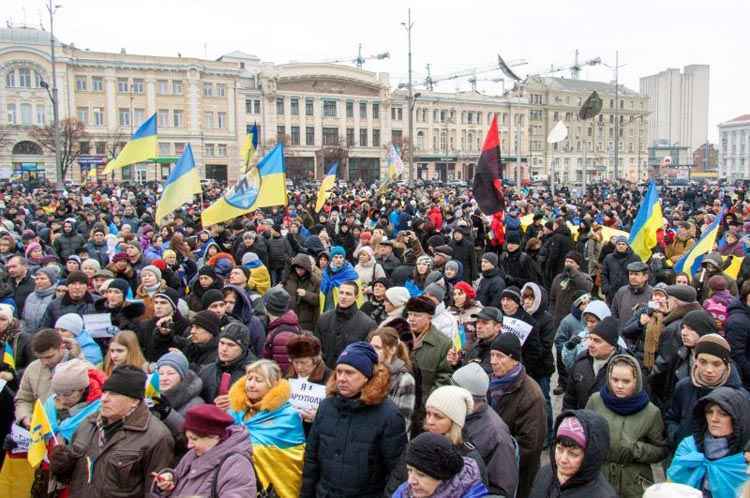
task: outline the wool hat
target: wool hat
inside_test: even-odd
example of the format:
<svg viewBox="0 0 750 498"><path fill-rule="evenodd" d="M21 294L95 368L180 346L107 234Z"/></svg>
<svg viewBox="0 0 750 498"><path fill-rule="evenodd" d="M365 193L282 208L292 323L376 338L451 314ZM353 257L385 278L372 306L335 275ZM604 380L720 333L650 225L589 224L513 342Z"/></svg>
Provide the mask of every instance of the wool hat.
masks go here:
<svg viewBox="0 0 750 498"><path fill-rule="evenodd" d="M336 256L341 256L346 257L346 253L345 249L341 246L339 245L335 245L330 248L330 255L331 259Z"/></svg>
<svg viewBox="0 0 750 498"><path fill-rule="evenodd" d="M696 358L703 353L712 355L722 359L724 363L729 364L730 360L731 347L727 340L716 333L711 333L701 337L696 344L694 349Z"/></svg>
<svg viewBox="0 0 750 498"><path fill-rule="evenodd" d="M35 275L40 273L46 276L52 284L56 284L59 274L59 272L57 268L50 266L45 266L38 269L35 273Z"/></svg>
<svg viewBox="0 0 750 498"><path fill-rule="evenodd" d="M202 328L214 336L218 336L220 329L220 320L216 314L206 309L195 314L191 320L191 324Z"/></svg>
<svg viewBox="0 0 750 498"><path fill-rule="evenodd" d="M557 437L566 437L572 439L579 446L584 449L587 447L587 438L585 430L580 421L574 416L568 416L561 421L557 430Z"/></svg>
<svg viewBox="0 0 750 498"><path fill-rule="evenodd" d="M472 300L476 298L476 291L469 283L464 281L460 281L454 285L454 289L458 289L466 295L467 299Z"/></svg>
<svg viewBox="0 0 750 498"><path fill-rule="evenodd" d="M208 309L209 306L214 303L219 301L223 302L224 298L223 292L217 289L207 289L201 298L201 303L204 309Z"/></svg>
<svg viewBox="0 0 750 498"><path fill-rule="evenodd" d="M497 254L491 252L487 252L483 254L481 259L486 261L492 265L492 266L497 267L498 265L498 258Z"/></svg>
<svg viewBox="0 0 750 498"><path fill-rule="evenodd" d="M606 342L613 346L617 346L620 332L620 325L619 320L611 316L607 316L598 323L596 325L591 333L598 336Z"/></svg>
<svg viewBox="0 0 750 498"><path fill-rule="evenodd" d="M426 264L431 269L433 265L433 261L431 257L426 255L422 255L417 258L416 263L417 265L422 264Z"/></svg>
<svg viewBox="0 0 750 498"><path fill-rule="evenodd" d="M74 358L58 365L54 370L51 382L52 391L57 394L68 393L72 391L83 390L88 386L89 382L88 372L89 366L86 362L80 359Z"/></svg>
<svg viewBox="0 0 750 498"><path fill-rule="evenodd" d="M281 316L289 309L290 297L287 291L282 287L277 286L272 288L267 291L263 298L264 304L267 312L272 315L277 316Z"/></svg>
<svg viewBox="0 0 750 498"><path fill-rule="evenodd" d="M232 321L220 329L219 339L225 339L233 341L241 347L243 354L247 352L250 346L250 333L248 327L239 321Z"/></svg>
<svg viewBox="0 0 750 498"><path fill-rule="evenodd" d="M716 274L709 278L708 283L710 289L715 292L727 290L728 284L726 277L721 274Z"/></svg>
<svg viewBox="0 0 750 498"><path fill-rule="evenodd" d="M493 341L491 345L491 350L499 351L517 361L522 361L522 346L518 337L512 333L500 333Z"/></svg>
<svg viewBox="0 0 750 498"><path fill-rule="evenodd" d="M444 267L444 272L452 271L457 274L458 274L459 270L460 270L460 266L458 262L454 260L449 260L451 261L447 261Z"/></svg>
<svg viewBox="0 0 750 498"><path fill-rule="evenodd" d="M74 254L67 257L66 262L68 261L72 261L76 262L79 266L80 268L81 262L82 262L80 257Z"/></svg>
<svg viewBox="0 0 750 498"><path fill-rule="evenodd" d="M582 259L580 255L577 251L572 251L572 250L565 254L565 259L569 259L575 262L580 267L582 263Z"/></svg>
<svg viewBox="0 0 750 498"><path fill-rule="evenodd" d="M477 313L471 315L472 318L478 319L496 321L494 322L502 323L503 317L502 311L495 307L490 306L483 308Z"/></svg>
<svg viewBox="0 0 750 498"><path fill-rule="evenodd" d="M478 362L471 362L455 371L451 378L452 384L465 389L471 393L475 397L486 397L490 380L488 375Z"/></svg>
<svg viewBox="0 0 750 498"><path fill-rule="evenodd" d="M104 278L111 279L115 277L113 272L112 271L105 268L97 270L94 274L92 278Z"/></svg>
<svg viewBox="0 0 750 498"><path fill-rule="evenodd" d="M682 324L688 327L694 331L700 336L704 336L708 334L713 334L717 333L716 322L713 316L703 309L698 309L689 312L683 317Z"/></svg>
<svg viewBox="0 0 750 498"><path fill-rule="evenodd" d="M221 258L216 261L214 270L217 275L223 278L227 277L230 272L234 266L230 260L226 258Z"/></svg>
<svg viewBox="0 0 750 498"><path fill-rule="evenodd" d="M321 352L321 344L319 339L313 335L305 334L301 334L293 337L287 342L287 352L290 359L309 358L317 357Z"/></svg>
<svg viewBox="0 0 750 498"><path fill-rule="evenodd" d="M445 298L445 294L446 292L444 287L436 283L430 283L424 290L423 295L431 296L438 300L438 302L443 302Z"/></svg>
<svg viewBox="0 0 750 498"><path fill-rule="evenodd" d="M663 294L665 298L669 296L668 295L667 291L668 285L662 282L660 282L653 286L652 291L652 295L658 292L659 293Z"/></svg>
<svg viewBox="0 0 750 498"><path fill-rule="evenodd" d="M129 284L126 280L119 278L115 278L110 281L107 288L110 289L116 289L123 293L123 295L127 295L129 288Z"/></svg>
<svg viewBox="0 0 750 498"><path fill-rule="evenodd" d="M591 295L587 292L584 290L578 290L574 295L573 305L577 307L581 305L583 301L587 299L589 300L591 299Z"/></svg>
<svg viewBox="0 0 750 498"><path fill-rule="evenodd" d="M190 431L201 436L222 436L226 431L228 427L234 424L234 419L223 410L212 404L199 404L188 409L185 415L183 426L183 431Z"/></svg>
<svg viewBox="0 0 750 498"><path fill-rule="evenodd" d="M425 406L427 408L431 407L439 411L461 428L464 428L466 416L470 414L474 408L474 401L471 392L461 387L455 386L441 386L434 390L427 399Z"/></svg>
<svg viewBox="0 0 750 498"><path fill-rule="evenodd" d="M342 364L346 364L351 366L367 377L368 379L372 377L375 365L378 363L378 356L374 349L369 343L362 341L357 341L348 345L340 355L337 360L336 365Z"/></svg>
<svg viewBox="0 0 750 498"><path fill-rule="evenodd" d="M174 352L169 352L161 356L157 361L157 369L163 366L168 366L174 369L179 375L182 380L184 380L188 372L189 364L185 355L179 351L172 351Z"/></svg>
<svg viewBox="0 0 750 498"><path fill-rule="evenodd" d="M405 463L425 474L437 480L444 481L450 480L463 469L464 459L449 439L444 436L428 432L424 432L413 439L409 444L406 454Z"/></svg>
<svg viewBox="0 0 750 498"><path fill-rule="evenodd" d="M54 325L54 329L60 329L68 331L74 334L74 336L78 336L81 332L84 326L83 320L81 316L75 313L68 313L61 316L57 320Z"/></svg>
<svg viewBox="0 0 750 498"><path fill-rule="evenodd" d="M695 288L691 286L682 284L675 284L667 287L666 291L668 296L673 297L683 302L688 303L695 302L697 298L697 292Z"/></svg>
<svg viewBox="0 0 750 498"><path fill-rule="evenodd" d="M406 311L409 312L422 313L426 313L432 316L435 312L436 306L430 299L425 296L420 296L418 297L414 297L408 300L406 304Z"/></svg>
<svg viewBox="0 0 750 498"><path fill-rule="evenodd" d="M126 252L119 252L112 257L112 262L115 263L122 261L129 262L129 258Z"/></svg>
<svg viewBox="0 0 750 498"><path fill-rule="evenodd" d="M88 285L89 280L87 275L80 271L72 271L68 276L66 280L66 285L70 285L74 283L80 283Z"/></svg>
<svg viewBox="0 0 750 498"><path fill-rule="evenodd" d="M30 244L29 244L26 249L24 254L27 259L30 258L32 252L36 250L42 250L42 246L35 242Z"/></svg>
<svg viewBox="0 0 750 498"><path fill-rule="evenodd" d="M254 252L247 252L242 256L241 263L242 266L249 265L259 261L259 259L258 255Z"/></svg>
<svg viewBox="0 0 750 498"><path fill-rule="evenodd" d="M512 231L508 233L507 232L505 239L506 247L508 243L509 244L520 245L521 243L521 238L520 233L516 232L517 231Z"/></svg>
<svg viewBox="0 0 750 498"><path fill-rule="evenodd" d="M519 306L522 304L522 300L520 291L516 286L511 286L505 288L501 293L501 299L505 297L510 299L517 303Z"/></svg>
<svg viewBox="0 0 750 498"><path fill-rule="evenodd" d="M141 273L146 272L152 273L155 277L158 282L162 279L162 274L161 270L157 267L153 265L148 265L144 267L143 267L141 271Z"/></svg>
<svg viewBox="0 0 750 498"><path fill-rule="evenodd" d="M158 297L168 301L172 307L174 311L178 311L179 296L176 290L168 287L162 291L157 293L153 296L153 300Z"/></svg>
<svg viewBox="0 0 750 498"><path fill-rule="evenodd" d="M200 268L198 272L198 276L207 276L215 280L217 277L216 272L213 267L206 265L205 265Z"/></svg>
<svg viewBox="0 0 750 498"><path fill-rule="evenodd" d="M628 242L627 237L626 237L622 235L619 235L614 237L613 236L613 240L614 244L623 243L627 244Z"/></svg>
<svg viewBox="0 0 750 498"><path fill-rule="evenodd" d="M391 287L386 290L385 295L385 299L389 302L394 306L398 308L406 305L410 297L409 291L404 287Z"/></svg>
<svg viewBox="0 0 750 498"><path fill-rule="evenodd" d="M112 392L126 396L135 399L143 399L145 392L145 386L147 379L146 373L140 368L130 365L122 365L115 368L107 380L102 387L102 391L107 392Z"/></svg>

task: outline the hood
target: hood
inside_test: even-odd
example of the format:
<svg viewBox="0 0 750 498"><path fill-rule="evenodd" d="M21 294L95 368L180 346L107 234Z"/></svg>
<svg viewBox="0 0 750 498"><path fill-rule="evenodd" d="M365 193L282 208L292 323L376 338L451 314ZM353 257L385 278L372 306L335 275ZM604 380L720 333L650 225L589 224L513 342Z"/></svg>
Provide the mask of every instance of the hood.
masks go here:
<svg viewBox="0 0 750 498"><path fill-rule="evenodd" d="M171 389L163 392L164 397L166 398L173 409L179 410L194 398L199 396L203 386L202 379L191 370L188 370L185 378Z"/></svg>
<svg viewBox="0 0 750 498"><path fill-rule="evenodd" d="M309 256L304 254L297 254L292 261L292 267L297 266L302 268L309 273L312 271L312 263Z"/></svg>
<svg viewBox="0 0 750 498"><path fill-rule="evenodd" d="M277 327L283 325L299 327L299 320L294 310L289 309L285 313L268 324L268 332Z"/></svg>
<svg viewBox="0 0 750 498"><path fill-rule="evenodd" d="M221 247L213 239L209 239L206 243L202 250L200 251L199 258L205 258L207 252L209 248L209 247L213 246L217 248L218 252L222 251Z"/></svg>
<svg viewBox="0 0 750 498"><path fill-rule="evenodd" d="M597 317L601 321L606 318L611 316L611 312L609 308L605 302L600 300L594 300L589 303L586 307L583 312L584 314L589 313Z"/></svg>
<svg viewBox="0 0 750 498"><path fill-rule="evenodd" d="M236 303L234 308L231 314L239 319L244 323L248 323L253 314L253 307L249 296L245 289L235 285L230 284L223 287L223 289L232 289L240 298Z"/></svg>
<svg viewBox="0 0 750 498"><path fill-rule="evenodd" d="M746 398L746 394L741 390L728 387L720 387L698 400L693 410L692 430L696 446L700 452L704 452L704 441L707 430L707 424L704 413L708 403L716 403L727 413L731 416L733 424L733 433L729 438L730 455L741 452L750 438L750 401Z"/></svg>
<svg viewBox="0 0 750 498"><path fill-rule="evenodd" d="M532 282L528 282L522 287L521 292L521 296L527 288L533 293L534 297L534 301L531 309L525 310L531 315L535 314L541 309L543 312L546 308L546 292L537 284Z"/></svg>
<svg viewBox="0 0 750 498"><path fill-rule="evenodd" d="M610 378L614 365L618 360L627 362L635 371L636 389L634 394L639 394L643 389L643 377L640 365L636 359L627 354L615 354L609 361L607 365L607 379Z"/></svg>
<svg viewBox="0 0 750 498"><path fill-rule="evenodd" d="M610 446L609 427L605 418L592 410L566 410L561 413L556 420L554 431L555 435L562 421L569 416L575 416L584 428L587 442L583 461L579 470L562 488L566 489L583 485L596 479L601 467L606 460ZM554 476L557 473L555 459L551 458L550 463Z"/></svg>

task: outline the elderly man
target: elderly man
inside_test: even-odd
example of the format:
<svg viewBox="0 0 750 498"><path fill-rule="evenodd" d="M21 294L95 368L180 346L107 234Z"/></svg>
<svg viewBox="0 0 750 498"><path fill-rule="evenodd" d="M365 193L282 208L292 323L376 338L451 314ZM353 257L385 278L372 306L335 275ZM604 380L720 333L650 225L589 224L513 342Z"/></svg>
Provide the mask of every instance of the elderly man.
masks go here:
<svg viewBox="0 0 750 498"><path fill-rule="evenodd" d="M611 303L611 309L612 315L623 323L629 321L637 308L646 304L651 300L652 294L652 287L648 285L649 275L649 269L647 265L640 261L630 263L627 267L628 277L628 284L620 288L615 294Z"/></svg>
<svg viewBox="0 0 750 498"><path fill-rule="evenodd" d="M56 445L50 455L50 469L53 476L62 483L69 483L70 498L82 498L110 496L116 490L118 496L132 498L148 496L152 479L152 473L172 465L174 457L174 441L170 432L149 410L144 400L144 394L147 377L143 370L129 365L124 365L116 368L103 386L100 412L89 417L81 423L70 445Z"/></svg>
<svg viewBox="0 0 750 498"><path fill-rule="evenodd" d="M74 313L82 316L84 315L96 313L94 297L88 291L88 278L85 273L78 271L73 271L68 276L66 282L67 290L64 295L55 299L48 305L40 326L47 328L52 328L59 318L64 315L70 313Z"/></svg>

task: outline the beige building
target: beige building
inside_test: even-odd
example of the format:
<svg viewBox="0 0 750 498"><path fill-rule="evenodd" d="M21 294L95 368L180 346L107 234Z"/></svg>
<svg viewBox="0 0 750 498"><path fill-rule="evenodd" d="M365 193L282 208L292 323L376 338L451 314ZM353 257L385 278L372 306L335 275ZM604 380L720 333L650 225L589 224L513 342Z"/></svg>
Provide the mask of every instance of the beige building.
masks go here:
<svg viewBox="0 0 750 498"><path fill-rule="evenodd" d="M745 114L728 121L718 124L720 145L719 148L719 178L724 178L732 182L739 179L750 179L750 114Z"/></svg>

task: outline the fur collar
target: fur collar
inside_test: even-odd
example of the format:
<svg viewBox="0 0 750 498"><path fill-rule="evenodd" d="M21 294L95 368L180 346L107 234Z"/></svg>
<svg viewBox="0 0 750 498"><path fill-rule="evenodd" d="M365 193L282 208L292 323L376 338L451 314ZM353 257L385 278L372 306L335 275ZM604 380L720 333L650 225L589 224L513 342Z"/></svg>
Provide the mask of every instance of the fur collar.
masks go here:
<svg viewBox="0 0 750 498"><path fill-rule="evenodd" d="M281 407L284 403L288 401L291 393L289 382L285 379L281 379L276 385L272 387L259 403L257 411L272 411ZM244 375L234 383L229 392L230 406L232 410L239 412L245 412L248 408L248 402L245 390L246 375Z"/></svg>
<svg viewBox="0 0 750 498"><path fill-rule="evenodd" d="M390 374L385 366L379 364L375 368L373 375L363 387L359 399L362 404L372 406L381 404L388 395L389 389ZM334 370L326 385L326 392L328 396L332 396L338 394L336 387L336 374Z"/></svg>

